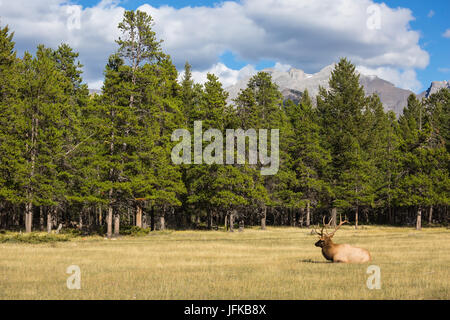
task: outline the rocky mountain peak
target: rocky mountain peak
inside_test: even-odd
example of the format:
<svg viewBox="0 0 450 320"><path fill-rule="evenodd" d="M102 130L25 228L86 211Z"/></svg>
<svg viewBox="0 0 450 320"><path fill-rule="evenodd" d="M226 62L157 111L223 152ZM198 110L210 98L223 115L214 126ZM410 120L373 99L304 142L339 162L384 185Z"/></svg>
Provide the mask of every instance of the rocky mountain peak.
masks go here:
<svg viewBox="0 0 450 320"><path fill-rule="evenodd" d="M263 71L271 74L273 82L278 85L285 99L292 99L295 103L299 101L303 92L307 89L311 97L315 97L318 94L320 85L328 90L328 82L332 71L335 67L335 62L323 68L318 72L314 74L306 74L303 70L292 68L287 71L278 70L273 68L264 69ZM397 115L401 114L403 109L406 104L408 96L414 92L398 88L393 85L393 84L374 75L365 75L360 73L360 82L364 87L366 94L370 95L374 93L378 94L386 110L393 110ZM250 77L239 80L235 85L225 88L229 93L229 102L236 98L241 89L245 88Z"/></svg>

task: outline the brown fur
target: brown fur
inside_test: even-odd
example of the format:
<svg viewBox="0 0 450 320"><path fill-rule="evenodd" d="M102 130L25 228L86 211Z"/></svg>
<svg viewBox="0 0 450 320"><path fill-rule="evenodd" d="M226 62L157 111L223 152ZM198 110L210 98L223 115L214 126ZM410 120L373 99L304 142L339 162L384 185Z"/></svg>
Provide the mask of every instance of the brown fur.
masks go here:
<svg viewBox="0 0 450 320"><path fill-rule="evenodd" d="M346 244L336 244L332 242L331 238L326 236L322 236L321 238L315 245L322 248L322 253L324 257L328 260L333 262L352 263L365 263L371 261L371 256L368 250L362 248L356 247Z"/></svg>
<svg viewBox="0 0 450 320"><path fill-rule="evenodd" d="M314 245L322 248L322 253L324 257L328 260L333 262L352 263L365 263L371 261L371 256L368 250L346 244L336 244L331 240L335 233L343 224L347 223L347 221L342 221L342 217L339 225L335 229L332 233L328 234L328 232L323 230L330 226L332 219L330 220L328 224L325 224L325 216L323 219L323 226L320 232L314 229L315 233L319 235L320 239Z"/></svg>

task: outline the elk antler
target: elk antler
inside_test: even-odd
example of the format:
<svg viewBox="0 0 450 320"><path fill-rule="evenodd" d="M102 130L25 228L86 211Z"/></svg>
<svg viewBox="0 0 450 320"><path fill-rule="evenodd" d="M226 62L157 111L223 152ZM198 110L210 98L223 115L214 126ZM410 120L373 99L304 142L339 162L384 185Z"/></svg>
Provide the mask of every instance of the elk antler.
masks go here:
<svg viewBox="0 0 450 320"><path fill-rule="evenodd" d="M334 236L335 232L344 224L349 222L346 220L342 221L342 217L340 214L340 222L339 224L331 234L329 234L329 236L330 238Z"/></svg>
<svg viewBox="0 0 450 320"><path fill-rule="evenodd" d="M321 237L323 236L323 231L325 227L325 216L323 219L323 225L321 230L319 233L314 227L313 231L318 235ZM317 226L320 227L320 224Z"/></svg>
<svg viewBox="0 0 450 320"><path fill-rule="evenodd" d="M330 227L332 220L333 222L333 216L327 224L325 224L325 218L324 216L323 223L325 227L326 233L326 235L330 235L328 233L328 227Z"/></svg>

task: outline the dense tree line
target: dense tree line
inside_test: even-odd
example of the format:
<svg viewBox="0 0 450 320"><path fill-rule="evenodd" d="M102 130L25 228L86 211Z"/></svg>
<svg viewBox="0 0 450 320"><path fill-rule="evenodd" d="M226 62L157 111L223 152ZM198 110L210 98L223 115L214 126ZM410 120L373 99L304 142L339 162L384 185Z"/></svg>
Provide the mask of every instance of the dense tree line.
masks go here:
<svg viewBox="0 0 450 320"><path fill-rule="evenodd" d="M352 62L342 58L330 76L328 91L321 87L318 97L310 97L306 90L299 103L285 101L269 74L259 71L231 104L227 103L228 95L217 77L209 73L205 85L194 83L190 65L186 63L183 79L178 80L178 73L169 56L162 51L160 42L152 29L152 18L143 12L127 11L118 27L123 35L117 40L118 50L110 56L105 67L102 95L91 95L83 80L78 54L65 43L54 49L39 46L34 56L29 53L18 59L14 50L13 34L7 26L0 29L0 229L51 230L58 226L78 228L88 233L99 232L111 237L129 226L162 230L168 225L172 228L226 227L232 231L236 225L277 225L308 226L321 220L322 216L346 215L357 228L360 223L413 224L420 230L425 216L427 224L448 222L449 190L449 122L450 90L444 89L420 101L412 94L398 120L393 112L385 112L377 94L366 97ZM261 175L261 164L240 163L224 165L213 163L175 165L171 160L171 151L176 143L170 138L175 129L184 128L193 133L195 121L202 121L203 131L214 128L225 135L226 129L280 129L279 170L276 175Z"/></svg>

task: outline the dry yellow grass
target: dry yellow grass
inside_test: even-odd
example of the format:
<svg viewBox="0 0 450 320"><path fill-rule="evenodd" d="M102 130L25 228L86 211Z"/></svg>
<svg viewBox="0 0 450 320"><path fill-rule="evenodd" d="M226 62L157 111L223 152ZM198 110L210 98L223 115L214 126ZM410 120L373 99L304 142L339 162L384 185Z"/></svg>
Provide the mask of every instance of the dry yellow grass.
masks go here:
<svg viewBox="0 0 450 320"><path fill-rule="evenodd" d="M373 259L372 263L361 265L331 264L325 261L318 248L313 245L316 239L307 229L287 228L270 228L266 231L247 229L242 233L228 233L221 231L181 231L154 233L146 237L135 238L127 237L116 240L105 240L101 238L78 239L68 242L40 244L0 244L0 299L450 299L450 231L444 228L425 229L418 231L408 228L372 227L356 230L345 226L335 237L336 243L348 243L366 248L371 252ZM81 268L82 278L80 290L69 290L66 286L66 268L71 265L77 265ZM366 271L369 264L381 267L381 290L369 290L366 285L367 277Z"/></svg>

